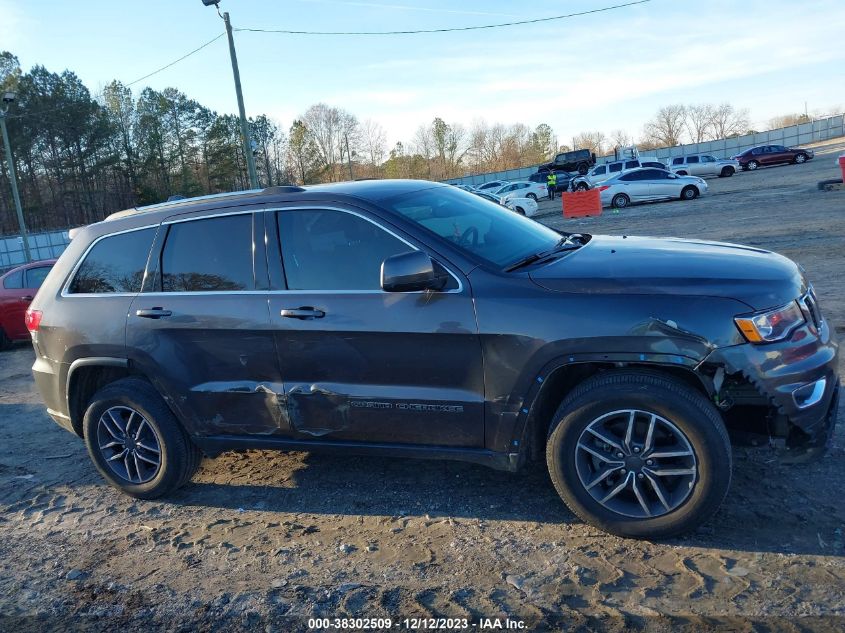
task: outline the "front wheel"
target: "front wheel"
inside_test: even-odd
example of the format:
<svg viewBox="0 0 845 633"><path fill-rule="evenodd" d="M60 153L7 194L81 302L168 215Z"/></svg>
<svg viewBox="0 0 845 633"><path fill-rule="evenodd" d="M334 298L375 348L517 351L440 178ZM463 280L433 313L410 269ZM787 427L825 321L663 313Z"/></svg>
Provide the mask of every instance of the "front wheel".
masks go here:
<svg viewBox="0 0 845 633"><path fill-rule="evenodd" d="M580 184L579 182L575 188L578 191L585 191L589 189L589 187L586 183L582 182Z"/></svg>
<svg viewBox="0 0 845 633"><path fill-rule="evenodd" d="M614 196L611 202L612 207L619 208L626 208L630 203L630 198L625 194L620 193Z"/></svg>
<svg viewBox="0 0 845 633"><path fill-rule="evenodd" d="M799 154L795 156L794 161L797 164L802 164L807 161L807 156L803 154Z"/></svg>
<svg viewBox="0 0 845 633"><path fill-rule="evenodd" d="M690 185L684 188L681 193L681 200L694 200L699 194L699 190L695 187Z"/></svg>
<svg viewBox="0 0 845 633"><path fill-rule="evenodd" d="M728 436L718 411L702 394L683 383L657 373L623 370L602 374L587 380L568 395L555 414L548 438L546 454L551 477L557 491L569 508L583 520L603 530L620 536L638 538L664 538L692 530L714 514L727 494L731 478L731 452Z"/></svg>
<svg viewBox="0 0 845 633"><path fill-rule="evenodd" d="M735 170L731 167L723 167L719 175L721 177L729 177L733 175Z"/></svg>
<svg viewBox="0 0 845 633"><path fill-rule="evenodd" d="M536 202L537 200L537 196L533 193L528 193L526 197Z"/></svg>
<svg viewBox="0 0 845 633"><path fill-rule="evenodd" d="M186 483L198 468L202 455L190 440L166 404L150 383L142 379L131 377L108 384L95 394L84 415L83 424L84 437L89 454L97 469L109 484L131 496L142 499L152 499L162 496Z"/></svg>
<svg viewBox="0 0 845 633"><path fill-rule="evenodd" d="M524 209L522 207L516 206L514 210L520 215L526 216Z"/></svg>

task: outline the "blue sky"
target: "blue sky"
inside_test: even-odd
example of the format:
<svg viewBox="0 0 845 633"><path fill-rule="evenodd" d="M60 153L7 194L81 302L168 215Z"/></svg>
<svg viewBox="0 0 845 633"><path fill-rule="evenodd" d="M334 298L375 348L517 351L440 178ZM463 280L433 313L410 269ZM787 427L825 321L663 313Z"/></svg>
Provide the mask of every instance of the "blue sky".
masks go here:
<svg viewBox="0 0 845 633"><path fill-rule="evenodd" d="M437 116L469 126L475 118L501 123L551 124L563 144L579 131L624 129L636 137L657 107L670 103L727 102L750 109L752 123L759 127L773 115L803 110L807 100L810 112L845 108L845 0L654 0L646 4L562 21L482 31L393 37L327 37L247 33L235 33L248 114L267 113L286 127L311 104L324 101L383 124L391 142L409 140L417 126ZM222 21L198 0L84 0L0 0L0 48L16 53L25 69L39 63L54 71L73 69L95 94L114 77L128 83L181 56L223 30ZM539 2L492 0L279 0L221 0L221 9L231 13L234 26L315 30L398 30L466 26L557 15L616 4L624 0L546 0ZM237 111L225 37L203 51L132 88L139 92L144 85L159 89L172 85L220 113Z"/></svg>

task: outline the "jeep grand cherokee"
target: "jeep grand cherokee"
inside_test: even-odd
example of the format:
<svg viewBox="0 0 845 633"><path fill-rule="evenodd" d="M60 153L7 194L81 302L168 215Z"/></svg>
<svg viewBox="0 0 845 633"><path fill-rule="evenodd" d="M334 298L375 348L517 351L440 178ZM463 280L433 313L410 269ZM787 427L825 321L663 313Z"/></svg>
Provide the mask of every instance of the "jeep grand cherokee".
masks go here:
<svg viewBox="0 0 845 633"><path fill-rule="evenodd" d="M691 529L712 515L725 497L732 476L728 428L784 437L791 451L811 456L823 452L834 425L838 392L837 347L810 285L792 260L756 248L687 240L561 234L458 188L421 181L367 181L306 188L284 187L178 201L122 212L80 231L48 276L26 315L36 353L33 373L53 420L83 438L95 466L110 484L137 498L157 498L188 482L203 457L250 447L465 460L514 471L531 459L545 459L555 487L568 506L583 519L616 535L658 538Z"/></svg>

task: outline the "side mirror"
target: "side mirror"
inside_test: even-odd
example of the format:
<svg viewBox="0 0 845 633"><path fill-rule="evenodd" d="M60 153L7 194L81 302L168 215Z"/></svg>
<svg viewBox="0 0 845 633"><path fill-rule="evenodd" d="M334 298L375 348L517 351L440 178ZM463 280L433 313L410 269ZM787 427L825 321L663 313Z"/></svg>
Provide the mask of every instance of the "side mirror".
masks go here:
<svg viewBox="0 0 845 633"><path fill-rule="evenodd" d="M381 271L381 288L387 292L410 292L428 290L441 290L445 285L447 278L435 271L433 260L425 253L421 251L412 251L387 258L382 264Z"/></svg>

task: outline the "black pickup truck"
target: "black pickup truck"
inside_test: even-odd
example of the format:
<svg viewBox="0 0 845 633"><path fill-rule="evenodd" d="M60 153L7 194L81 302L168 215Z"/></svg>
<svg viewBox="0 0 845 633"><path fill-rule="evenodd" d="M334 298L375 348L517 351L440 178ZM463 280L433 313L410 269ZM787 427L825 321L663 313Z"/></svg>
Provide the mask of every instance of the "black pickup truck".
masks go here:
<svg viewBox="0 0 845 633"><path fill-rule="evenodd" d="M539 166L537 171L576 171L581 175L585 175L596 162L596 155L587 149L578 150L560 153L556 155L553 161Z"/></svg>

